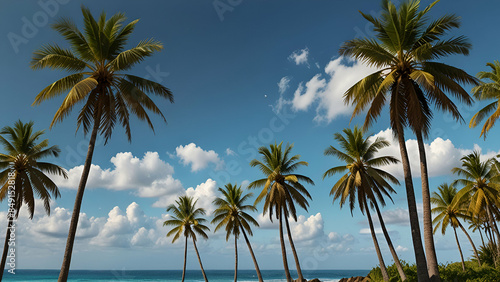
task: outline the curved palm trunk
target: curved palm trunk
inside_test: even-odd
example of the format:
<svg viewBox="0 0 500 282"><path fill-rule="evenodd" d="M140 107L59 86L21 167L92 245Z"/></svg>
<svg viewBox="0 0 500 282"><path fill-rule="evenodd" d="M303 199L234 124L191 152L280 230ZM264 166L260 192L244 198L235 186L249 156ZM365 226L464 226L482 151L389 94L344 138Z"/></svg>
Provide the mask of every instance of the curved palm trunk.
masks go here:
<svg viewBox="0 0 500 282"><path fill-rule="evenodd" d="M389 281L389 278L385 264L383 259L375 232L371 216L369 210L369 208L366 208L366 214L368 221L373 241L374 245L378 258L383 278L384 281Z"/></svg>
<svg viewBox="0 0 500 282"><path fill-rule="evenodd" d="M485 246L484 239L482 234L481 229L479 226L478 229L480 236L482 244L482 246Z"/></svg>
<svg viewBox="0 0 500 282"><path fill-rule="evenodd" d="M429 277L427 267L425 255L422 243L419 223L412 177L404 135L404 130L401 124L398 124L397 131L398 140L402 162L406 189L408 206L412 240L413 244L417 269L418 282L424 282L429 281Z"/></svg>
<svg viewBox="0 0 500 282"><path fill-rule="evenodd" d="M479 267L481 264L479 256L476 248L471 238L466 230L461 223L457 220L460 227L467 237L472 247L477 260L478 260Z"/></svg>
<svg viewBox="0 0 500 282"><path fill-rule="evenodd" d="M400 261L394 248L391 240L387 230L382 216L380 210L376 201L373 201L379 220L382 230L393 258L397 269L401 279L403 281L407 280L407 279Z"/></svg>
<svg viewBox="0 0 500 282"><path fill-rule="evenodd" d="M91 135L89 143L88 150L82 174L78 188L73 211L70 224L69 232L66 245L65 252L61 269L59 277L57 282L63 282L67 281L70 267L72 253L78 224L80 211L84 193L86 185L90 171L94 149L100 123L101 114L99 110L95 117L94 122L94 126Z"/></svg>
<svg viewBox="0 0 500 282"><path fill-rule="evenodd" d="M293 241L290 229L289 224L288 218L285 217L285 221L286 225L288 238L290 243L293 255L295 260L298 277L298 279L297 280L301 282L304 281L303 275L302 274L299 260Z"/></svg>
<svg viewBox="0 0 500 282"><path fill-rule="evenodd" d="M184 260L183 269L182 278L182 282L184 282L185 278L186 267L187 257L187 248L188 238L189 237L185 236L185 243Z"/></svg>
<svg viewBox="0 0 500 282"><path fill-rule="evenodd" d="M237 242L237 236L233 236L235 237L235 267L234 282L237 282L237 275L238 263L238 259Z"/></svg>
<svg viewBox="0 0 500 282"><path fill-rule="evenodd" d="M453 226L454 232L455 237L459 252L460 252L462 268L463 268L463 271L465 271L465 267L463 255L460 244L458 238L456 230L456 227Z"/></svg>
<svg viewBox="0 0 500 282"><path fill-rule="evenodd" d="M2 257L0 265L0 281L2 281L4 271L7 258L8 252L9 247L8 242L11 235L11 230L12 220L9 220L8 223L6 235Z"/></svg>
<svg viewBox="0 0 500 282"><path fill-rule="evenodd" d="M428 173L425 148L421 132L417 132L416 134L418 146L420 162L422 189L423 211L423 220L424 236L425 250L427 261L427 265L429 273L430 280L436 282L440 281L438 264L433 236L433 230L431 212L430 195L428 177Z"/></svg>
<svg viewBox="0 0 500 282"><path fill-rule="evenodd" d="M263 282L263 280L258 264L256 259L252 248L245 231L243 227L241 225L241 229L248 247L250 253L252 257L256 271L259 282Z"/></svg>
<svg viewBox="0 0 500 282"><path fill-rule="evenodd" d="M196 244L196 242L193 237L193 242L194 248L196 252L200 265L201 270L204 278L205 282L208 282L208 280L205 273L202 263L201 258L198 251Z"/></svg>
<svg viewBox="0 0 500 282"><path fill-rule="evenodd" d="M493 231L494 234L495 232L497 242L500 242L500 235L493 222L493 218L491 213L489 203L486 203L486 208L490 226L490 229L494 230ZM497 253L494 260L495 264L495 268L497 265L497 260L498 256L500 253L500 244L495 244L497 249Z"/></svg>
<svg viewBox="0 0 500 282"><path fill-rule="evenodd" d="M279 220L279 224L280 240L282 252L283 261L285 273L287 281L287 282L291 282L292 280L289 270L286 253L286 250L284 242L283 233L283 226L282 222L283 212L280 208Z"/></svg>

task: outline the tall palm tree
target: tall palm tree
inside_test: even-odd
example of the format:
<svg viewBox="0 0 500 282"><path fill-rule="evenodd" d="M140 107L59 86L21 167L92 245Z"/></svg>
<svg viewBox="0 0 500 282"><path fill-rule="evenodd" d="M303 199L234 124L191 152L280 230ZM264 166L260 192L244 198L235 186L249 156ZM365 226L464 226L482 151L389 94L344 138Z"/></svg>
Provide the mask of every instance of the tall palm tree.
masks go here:
<svg viewBox="0 0 500 282"><path fill-rule="evenodd" d="M234 281L237 281L238 258L237 241L241 233L243 234L253 260L259 281L263 281L259 267L252 248L247 236L246 231L251 236L253 235L250 224L258 227L259 225L257 221L246 211L257 211L254 205L246 205L245 202L252 196L252 192L244 195L240 186L230 184L226 184L225 189L219 188L218 190L222 193L223 197L218 197L213 202L216 207L217 207L214 213L214 218L211 223L216 225L215 232L224 227L226 232L226 242L232 234L235 240L235 270Z"/></svg>
<svg viewBox="0 0 500 282"><path fill-rule="evenodd" d="M83 107L79 111L77 122L77 130L82 126L84 134L91 133L87 155L78 189L74 207L62 266L59 281L67 280L82 200L91 165L97 134L103 135L106 143L111 136L114 126L118 123L122 125L129 140L131 140L130 117L131 113L146 122L153 130L153 126L147 111L160 115L165 120L163 114L153 101L146 93L150 93L173 102L173 96L169 89L158 83L136 76L123 73L164 47L162 43L153 39L147 39L139 42L136 46L126 50L125 46L138 21L136 20L124 25L125 17L124 13L118 13L107 19L103 12L96 21L87 8L81 7L84 19L84 32L80 32L76 25L71 19L63 18L51 26L63 36L70 45L70 49L63 48L56 44L48 44L34 52L31 64L32 69L50 68L70 72L71 74L52 83L41 91L35 98L34 105L38 105L44 101L67 93L62 104L56 113L50 127L66 118L77 104L82 103Z"/></svg>
<svg viewBox="0 0 500 282"><path fill-rule="evenodd" d="M431 199L431 203L435 206L432 209L432 213L437 214L433 220L434 230L434 234L441 226L441 233L444 235L448 226L451 225L454 231L455 237L462 261L462 267L465 272L465 265L456 230L457 227L460 227L467 237L474 251L480 267L481 265L477 250L471 238L461 223L459 219L466 219L470 218L467 214L465 207L466 202L460 202L455 205L453 202L458 190L454 186L444 183L437 188L439 192L433 192Z"/></svg>
<svg viewBox="0 0 500 282"><path fill-rule="evenodd" d="M486 211L489 226L496 236L497 242L500 242L500 235L493 218L492 206L498 205L500 193L500 185L496 183L500 180L500 174L492 167L495 162L494 158L490 158L482 162L479 150L466 155L461 158L462 166L451 169L453 173L462 178L454 181L452 185L459 184L464 186L457 194L453 202L455 206L464 201L468 202L468 211L474 216L480 215L482 211ZM500 249L496 251L500 254Z"/></svg>
<svg viewBox="0 0 500 282"><path fill-rule="evenodd" d="M167 238L173 235L172 244L183 235L185 238L185 244L184 261L182 279L184 282L186 269L187 255L187 246L188 238L192 238L193 245L198 258L201 270L205 281L208 281L203 267L200 255L198 251L196 243L198 235L205 239L208 239L206 232L211 230L204 224L207 220L200 216L206 215L206 211L202 208L196 208L197 201L193 200L193 197L182 196L172 204L167 207L167 212L173 212L172 219L167 220L162 224L165 226L169 226L173 227L167 234Z"/></svg>
<svg viewBox="0 0 500 282"><path fill-rule="evenodd" d="M279 222L280 240L281 244L283 260L287 281L292 281L288 266L283 236L283 221L285 221L289 241L296 264L298 277L298 281L304 281L298 257L293 241L288 218L290 215L296 222L297 218L295 203L307 211L308 205L307 198L311 199L309 192L301 183L301 181L314 186L314 182L309 177L294 173L300 167L309 165L304 161L300 161L300 155L291 155L292 145L287 144L284 149L282 141L280 144L270 144L269 148L262 146L257 150L261 156L261 161L255 159L250 162L251 167L258 167L266 177L250 183L249 188L256 188L263 187L262 191L255 200L255 205L265 199L263 210L264 215L269 211L269 217L272 222L274 213Z"/></svg>
<svg viewBox="0 0 500 282"><path fill-rule="evenodd" d="M445 93L446 92L468 105L473 101L460 84L467 83L475 84L477 80L462 70L437 61L440 57L456 54L468 55L471 45L464 36L442 39L450 29L456 28L460 26L459 16L447 15L430 22L426 15L438 1L434 2L420 12L420 1L416 0L405 1L398 8L388 0L383 0L382 5L382 15L378 18L362 13L363 17L374 25L375 38L358 38L345 42L340 50L340 55L352 57L379 70L362 79L346 92L344 98L345 102L355 105L353 117L361 113L368 107L364 127L368 128L380 114L385 104L389 102L391 127L398 138L404 173L412 235L419 281L427 281L426 275L435 281L439 281L438 265L434 248L430 207L430 196L427 177L427 168L423 138L428 135L432 114L429 103L434 103L438 109L448 112L457 120L462 119L457 107ZM416 134L419 146L422 180L422 191L424 211L424 235L427 256L426 260L421 238L412 179L403 129L407 126Z"/></svg>
<svg viewBox="0 0 500 282"><path fill-rule="evenodd" d="M7 197L11 197L14 192L13 203L9 201L10 210L15 212L9 212L7 231L0 266L0 282L2 279L9 247L8 242L11 235L11 227L14 219L17 219L20 210L24 203L27 206L30 219L32 219L35 211L35 195L43 201L45 212L50 216L50 201L52 196L56 198L61 195L57 186L46 174L58 175L67 178L66 171L61 167L51 163L42 161L41 160L48 157L58 157L60 151L59 147L55 145L49 147L49 143L48 139L40 140L45 131L34 131L34 122L24 123L20 121L16 121L14 127L6 126L0 132L0 142L4 148L4 153L0 153L0 198L1 202Z"/></svg>
<svg viewBox="0 0 500 282"><path fill-rule="evenodd" d="M487 63L487 66L491 68L490 72L484 71L480 72L476 75L482 81L480 85L476 86L472 89L472 93L477 100L494 100L475 114L472 118L469 125L471 127L475 127L485 119L489 115L484 124L481 132L481 136L484 135L484 138L500 116L500 61L495 61L492 63Z"/></svg>
<svg viewBox="0 0 500 282"><path fill-rule="evenodd" d="M328 147L323 154L330 156L334 156L346 164L331 168L324 173L323 178L331 176L338 173L346 173L335 183L329 194L334 196L334 201L340 199L341 208L348 199L351 213L355 207L356 196L361 213L366 213L382 273L385 281L390 281L377 240L370 213L368 204L376 208L380 223L385 237L402 281L406 280L406 276L396 253L380 212L377 202L385 205L384 195L392 200L389 193L396 193L388 182L399 185L399 181L392 175L378 168L378 166L398 163L398 160L390 156L376 156L379 150L390 145L390 143L379 137L372 141L368 138L364 138L364 133L356 126L354 130L348 129L343 130L343 135L339 133L334 134L334 138L339 144L340 150L332 146Z"/></svg>

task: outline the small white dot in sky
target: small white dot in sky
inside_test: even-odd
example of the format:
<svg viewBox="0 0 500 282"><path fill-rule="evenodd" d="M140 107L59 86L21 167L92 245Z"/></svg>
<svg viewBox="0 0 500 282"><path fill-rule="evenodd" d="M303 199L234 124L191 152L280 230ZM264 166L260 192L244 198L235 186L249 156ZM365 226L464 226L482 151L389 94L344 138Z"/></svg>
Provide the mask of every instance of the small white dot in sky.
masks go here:
<svg viewBox="0 0 500 282"><path fill-rule="evenodd" d="M267 98L267 95L264 95L265 98Z"/></svg>

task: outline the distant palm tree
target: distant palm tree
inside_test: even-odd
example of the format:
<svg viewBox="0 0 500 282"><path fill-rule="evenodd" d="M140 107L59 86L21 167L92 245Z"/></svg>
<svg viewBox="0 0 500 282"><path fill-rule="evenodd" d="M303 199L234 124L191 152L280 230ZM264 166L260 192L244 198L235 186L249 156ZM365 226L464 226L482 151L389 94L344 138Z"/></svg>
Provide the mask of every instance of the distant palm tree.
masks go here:
<svg viewBox="0 0 500 282"><path fill-rule="evenodd" d="M340 199L341 208L348 199L351 214L355 207L357 197L359 208L362 213L366 213L384 281L389 281L389 278L378 243L372 221L369 204L376 209L382 229L402 281L406 280L406 276L393 246L382 217L377 203L379 200L382 205L385 205L384 195L392 200L389 193L396 193L388 182L399 185L399 181L393 176L385 171L381 170L378 166L398 163L398 160L390 156L378 156L376 155L379 150L390 145L390 143L379 137L372 141L368 138L365 138L363 132L355 126L354 130L348 129L343 130L344 134L338 133L334 134L334 138L339 144L340 150L332 146L328 147L324 153L325 155L334 156L346 164L331 168L324 173L323 178L339 173L346 173L335 183L329 194L334 196L334 201Z"/></svg>
<svg viewBox="0 0 500 282"><path fill-rule="evenodd" d="M497 242L500 242L500 234L494 221L492 207L498 205L500 193L500 187L498 183L500 176L493 167L495 160L491 158L481 162L480 151L475 151L461 158L462 166L453 168L452 172L458 176L463 178L455 180L452 185L458 184L464 186L457 194L452 205L458 205L464 201L468 203L468 211L474 216L478 216L485 210L488 219L489 227L493 231L496 236ZM500 249L496 251L500 254Z"/></svg>
<svg viewBox="0 0 500 282"><path fill-rule="evenodd" d="M483 81L481 84L473 88L472 92L475 98L480 101L485 100L496 100L483 108L477 113L472 118L469 125L471 127L475 127L485 119L489 115L484 124L481 132L481 136L484 135L484 138L500 116L500 61L495 61L492 63L487 63L487 66L491 68L490 72L483 71L478 73L477 77Z"/></svg>
<svg viewBox="0 0 500 282"><path fill-rule="evenodd" d="M39 160L52 156L57 158L60 152L59 147L55 145L49 147L49 142L47 138L39 142L40 137L44 134L44 131L33 131L34 122L24 123L18 120L13 127L7 126L0 131L0 142L4 148L4 153L0 153L0 197L1 202L10 194L14 192L14 202L9 204L10 210L15 210L8 215L9 220L2 257L0 265L0 282L2 279L9 247L8 243L11 233L12 220L18 216L23 203L27 205L30 219L32 219L35 211L35 194L43 201L45 212L50 216L50 202L52 195L56 198L60 196L59 188L56 185L46 174L58 175L67 178L66 171L61 167L51 163L41 161ZM13 191L9 191L9 186L15 186ZM14 185L10 181L14 180Z"/></svg>
<svg viewBox="0 0 500 282"><path fill-rule="evenodd" d="M353 117L363 112L368 107L364 128L368 128L379 116L385 104L389 102L390 112L390 125L398 139L404 172L411 228L419 281L426 281L430 278L434 281L440 281L437 261L433 240L429 185L428 187L427 164L423 139L429 131L432 114L429 104L434 103L438 109L448 112L457 120L462 119L457 107L447 95L448 94L469 105L473 101L461 85L465 83L476 84L476 79L462 70L440 62L439 58L454 54L467 55L472 47L466 37L460 36L443 39L449 30L460 27L460 18L455 15L446 15L430 22L427 14L439 0L432 3L420 12L420 0L406 0L397 8L391 1L385 0L382 3L382 15L377 18L367 14L361 14L374 26L375 38L358 38L345 42L340 49L340 55L350 56L379 70L362 79L346 92L344 98L345 102L355 105ZM422 245L412 177L405 143L404 130L406 126L415 132L419 148L421 166L424 225L425 253Z"/></svg>
<svg viewBox="0 0 500 282"><path fill-rule="evenodd" d="M431 199L431 203L435 206L432 209L432 213L437 214L433 220L434 230L434 234L441 226L441 233L444 235L448 226L451 225L453 228L457 244L461 257L463 270L465 271L465 265L463 255L455 228L460 227L467 237L474 251L474 253L479 264L481 266L480 258L479 258L477 250L472 240L466 230L460 222L459 218L466 219L470 218L467 214L465 202L453 204L457 192L456 188L445 183L439 186L438 189L439 193L433 192Z"/></svg>
<svg viewBox="0 0 500 282"><path fill-rule="evenodd" d="M254 205L246 205L244 202L252 196L252 193L243 195L243 190L238 185L226 184L225 189L219 188L218 190L222 193L223 197L216 198L213 202L216 207L217 207L214 213L214 218L211 223L216 225L215 232L224 227L226 232L226 242L232 234L235 239L235 268L234 281L237 282L238 254L237 241L241 232L243 234L253 260L259 281L263 281L259 267L246 233L252 236L253 235L250 224L258 227L259 225L257 221L246 211L257 211Z"/></svg>
<svg viewBox="0 0 500 282"><path fill-rule="evenodd" d="M288 266L283 236L283 220L285 221L288 237L296 265L299 282L304 280L301 270L299 261L292 238L288 217L291 216L296 222L297 218L295 203L307 211L308 205L307 198L311 199L309 192L300 182L304 182L308 184L314 185L314 183L309 177L294 173L299 167L309 165L304 161L299 161L301 155L290 155L294 145L288 145L283 149L282 142L279 144L271 144L268 148L263 146L258 149L262 161L254 159L249 163L253 167L258 167L266 177L250 183L249 188L256 188L263 187L263 189L256 199L255 204L260 202L265 198L263 210L264 215L269 211L269 217L272 222L274 212L279 222L280 238L283 260L287 281L292 281Z"/></svg>
<svg viewBox="0 0 500 282"><path fill-rule="evenodd" d="M77 192L59 281L67 281L76 231L84 192L91 166L96 138L99 133L103 135L106 143L111 136L116 123L122 125L129 140L131 140L130 115L134 115L154 129L147 110L165 119L161 111L146 93L150 93L173 102L173 96L169 89L159 83L136 76L124 73L154 53L163 49L162 43L153 39L146 39L130 49L125 50L125 46L136 25L138 20L122 25L126 19L124 13L118 13L107 19L105 12L96 20L87 8L82 7L84 22L84 33L80 32L75 23L70 18L62 18L51 26L69 42L70 49L66 49L54 44L47 44L35 52L31 64L32 70L47 68L70 72L71 74L52 83L41 91L35 98L34 105L67 93L62 104L54 116L51 126L67 117L77 104L82 104L77 120L77 130L82 126L84 134L91 133L87 155Z"/></svg>
<svg viewBox="0 0 500 282"><path fill-rule="evenodd" d="M174 235L172 242L173 243L182 236L185 236L185 241L184 264L183 268L182 281L184 281L186 268L187 256L187 244L188 238L192 238L194 248L196 252L200 265L203 276L205 281L208 281L202 263L196 244L197 238L197 234L205 239L208 239L206 232L211 230L203 224L207 220L201 217L207 213L203 208L196 208L197 200L193 201L193 197L182 196L176 201L176 205L172 204L167 207L167 212L173 212L172 219L166 220L163 225L166 226L172 226L173 228L167 233L167 237Z"/></svg>

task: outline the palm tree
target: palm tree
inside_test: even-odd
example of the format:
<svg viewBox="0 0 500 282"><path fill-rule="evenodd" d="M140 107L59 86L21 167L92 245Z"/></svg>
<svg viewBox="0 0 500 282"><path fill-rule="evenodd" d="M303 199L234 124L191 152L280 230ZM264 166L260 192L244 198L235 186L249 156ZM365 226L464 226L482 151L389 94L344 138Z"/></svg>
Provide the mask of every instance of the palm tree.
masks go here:
<svg viewBox="0 0 500 282"><path fill-rule="evenodd" d="M378 168L378 166L398 163L398 160L390 156L378 156L376 155L379 150L390 145L390 143L379 137L372 141L368 138L364 138L364 133L356 126L354 130L348 129L343 130L344 135L338 133L334 134L334 139L339 143L341 150L331 146L326 149L324 153L326 155L333 156L346 163L332 168L324 172L323 179L338 173L345 173L335 184L329 194L334 196L334 201L340 198L341 208L348 198L351 214L355 207L356 195L359 207L362 213L366 213L375 247L378 257L384 280L389 282L389 278L377 240L371 217L367 200L369 200L370 205L376 208L379 220L385 237L402 281L407 280L386 228L377 203L379 201L384 207L385 203L384 196L392 200L389 193L396 193L387 181L399 186L399 181L392 175Z"/></svg>
<svg viewBox="0 0 500 282"><path fill-rule="evenodd" d="M485 119L489 115L484 124L480 136L484 136L484 138L500 116L500 61L495 61L492 63L487 63L487 66L491 68L490 72L483 71L478 73L477 76L482 81L480 85L476 86L472 89L472 93L477 100L496 100L490 103L475 114L472 118L469 125L471 127L475 127Z"/></svg>
<svg viewBox="0 0 500 282"><path fill-rule="evenodd" d="M162 224L165 226L170 226L174 227L167 233L167 238L173 235L172 244L183 235L185 237L185 241L184 264L183 268L182 281L184 281L186 268L187 256L187 246L188 238L192 238L193 245L197 255L203 276L205 281L208 281L206 276L198 250L196 244L198 234L205 239L208 239L206 232L211 230L203 224L207 220L201 217L207 213L203 208L196 208L197 200L193 201L193 197L181 196L174 202L177 204L172 204L167 207L167 212L173 212L172 219L167 220Z"/></svg>
<svg viewBox="0 0 500 282"><path fill-rule="evenodd" d="M474 216L480 215L482 211L486 211L489 224L489 228L493 231L496 236L497 242L500 242L500 235L493 218L492 206L497 205L500 194L500 187L497 183L500 177L493 165L495 161L492 157L482 162L479 150L461 157L462 166L451 169L453 173L462 178L454 181L452 185L459 184L464 186L457 194L453 202L454 207L464 201L468 202L468 211ZM497 252L500 253L497 245Z"/></svg>
<svg viewBox="0 0 500 282"><path fill-rule="evenodd" d="M433 220L434 230L434 234L441 226L441 233L444 235L448 226L451 225L454 231L455 237L462 261L462 267L465 272L465 265L461 249L456 230L457 227L460 227L467 237L474 251L480 267L481 265L477 250L471 238L463 226L460 222L459 218L465 219L469 218L465 209L465 202L460 202L455 205L453 203L458 190L454 186L444 183L438 187L439 193L433 192L431 199L431 203L435 206L432 209L432 213L437 214Z"/></svg>
<svg viewBox="0 0 500 282"><path fill-rule="evenodd" d="M35 194L43 201L45 212L50 216L50 201L52 196L56 198L61 195L57 186L46 174L58 175L67 178L66 170L52 163L40 161L43 159L52 156L57 158L60 152L59 147L55 145L49 147L49 141L46 139L39 141L45 131L33 131L34 122L24 123L18 120L13 127L7 126L0 131L0 143L3 145L5 153L0 153L0 198L1 202L7 197L11 197L14 192L13 202L9 201L8 225L0 267L0 282L2 279L9 247L8 241L11 236L11 227L14 219L17 219L20 210L24 203L27 206L30 219L32 219L35 211Z"/></svg>
<svg viewBox="0 0 500 282"><path fill-rule="evenodd" d="M238 185L226 184L225 189L219 188L218 190L222 193L223 197L222 198L218 197L213 202L216 207L217 207L214 213L214 218L211 223L216 225L215 232L224 227L226 232L226 242L232 234L235 239L235 270L234 281L237 281L238 258L237 243L240 234L240 230L244 237L253 260L259 281L263 281L259 267L252 248L247 236L246 231L251 236L253 235L249 222L255 226L259 226L258 222L250 215L245 211L257 211L254 205L246 205L244 202L252 196L252 193L243 195L243 190Z"/></svg>
<svg viewBox="0 0 500 282"><path fill-rule="evenodd" d="M261 161L255 159L250 162L251 167L258 167L266 177L250 183L249 188L256 188L263 187L262 191L255 200L255 205L265 199L263 210L264 215L269 211L269 217L272 222L274 213L279 222L280 238L283 260L287 281L292 281L288 266L283 236L283 220L285 221L288 237L295 261L299 282L304 280L301 270L299 261L293 241L288 218L290 215L296 222L297 218L295 203L307 211L308 205L307 198L312 199L307 190L300 182L304 182L308 184L314 185L314 183L309 177L294 173L300 167L309 165L304 161L300 161L300 155L291 155L292 145L287 144L283 150L282 142L279 144L271 144L268 148L264 146L260 147L258 151L261 156Z"/></svg>
<svg viewBox="0 0 500 282"><path fill-rule="evenodd" d="M477 80L462 70L436 61L441 57L454 54L468 55L471 45L464 36L441 39L451 29L459 27L460 23L459 16L447 15L430 22L426 15L438 1L434 2L420 12L420 1L416 0L405 1L398 8L388 0L384 0L382 15L378 18L362 13L363 17L374 25L375 38L358 38L345 42L340 50L340 55L352 57L379 70L362 79L346 92L344 98L345 102L355 105L353 117L361 113L368 107L364 128L368 128L380 114L385 104L389 101L391 127L398 139L402 159L412 235L419 281L426 281L430 278L439 282L438 265L434 248L430 207L430 196L427 177L427 168L423 138L428 135L432 114L429 103L434 103L438 109L448 112L457 120L462 119L456 105L446 96L445 91L468 105L473 101L460 84L467 83L475 84ZM416 135L419 146L422 180L422 189L424 212L424 238L426 243L427 263L425 256L420 234L414 191L407 150L405 144L404 129L407 125Z"/></svg>
<svg viewBox="0 0 500 282"><path fill-rule="evenodd" d="M169 89L158 83L136 76L123 73L164 47L162 43L153 39L146 39L130 49L125 50L125 46L136 25L138 20L133 21L125 25L123 23L126 19L124 13L118 13L107 19L104 12L96 21L87 8L81 7L84 19L84 33L80 32L76 25L71 19L63 18L51 26L62 35L70 45L70 49L66 49L54 44L45 45L34 53L31 65L32 69L48 68L67 71L71 74L52 83L41 91L35 98L34 105L38 105L44 101L67 93L62 104L56 113L50 127L66 118L77 104L82 103L83 107L79 111L77 122L77 130L82 126L84 134L91 132L87 155L78 189L73 212L62 266L59 281L67 280L81 205L86 184L90 170L97 134L103 135L106 143L111 136L114 126L118 123L122 125L129 140L131 140L130 115L132 114L145 121L154 129L147 110L159 115L165 120L164 116L160 110L146 93L150 93L169 100L173 103L173 96Z"/></svg>

